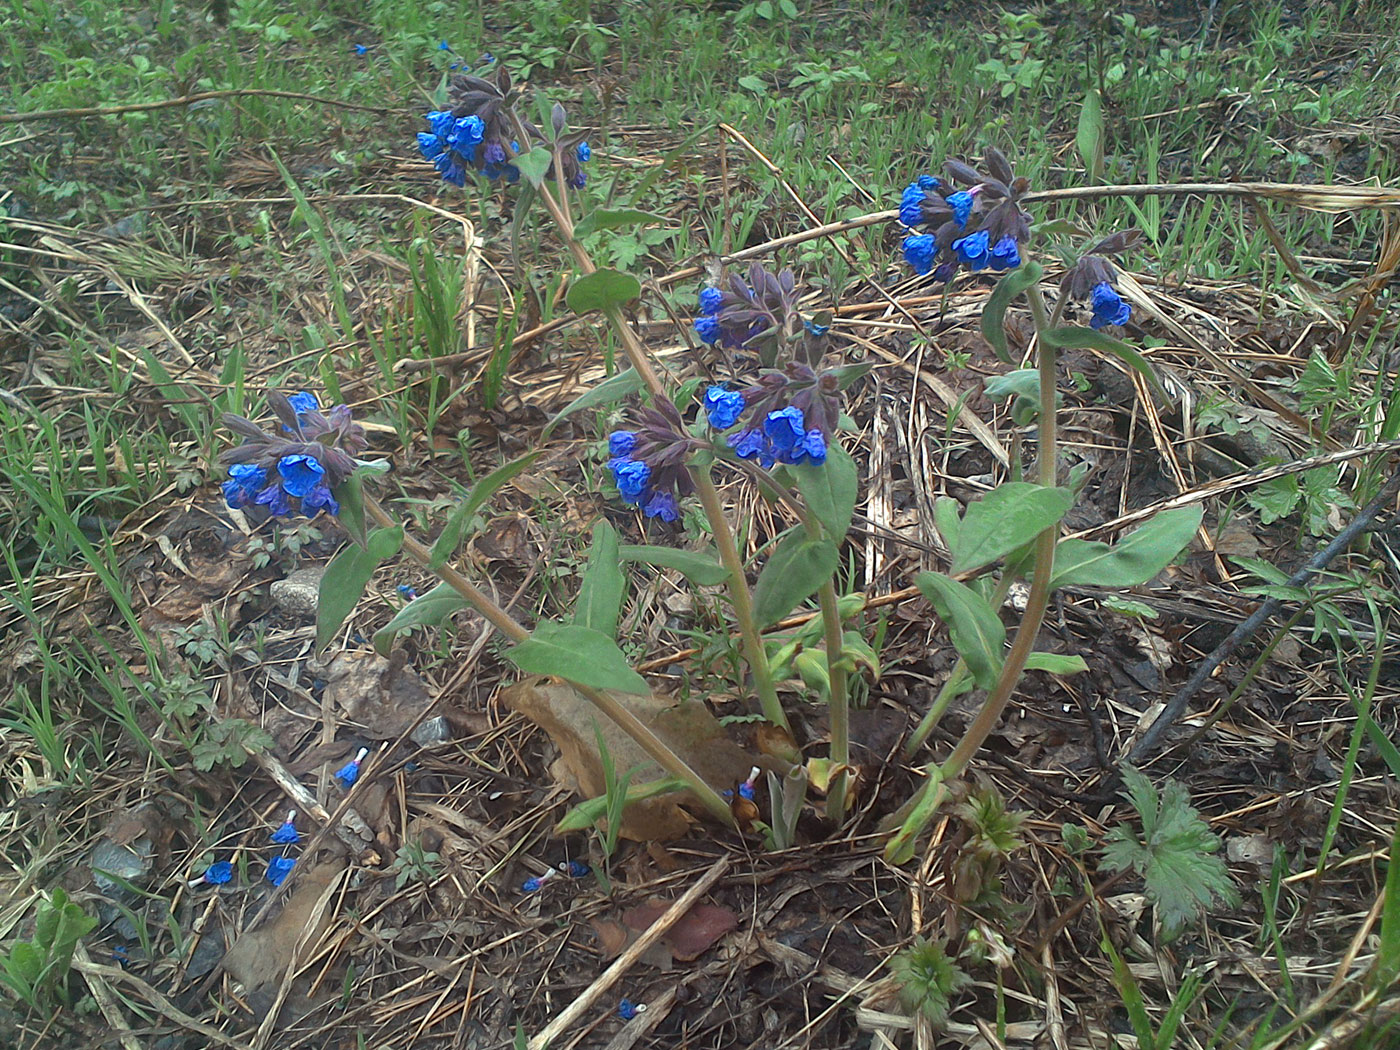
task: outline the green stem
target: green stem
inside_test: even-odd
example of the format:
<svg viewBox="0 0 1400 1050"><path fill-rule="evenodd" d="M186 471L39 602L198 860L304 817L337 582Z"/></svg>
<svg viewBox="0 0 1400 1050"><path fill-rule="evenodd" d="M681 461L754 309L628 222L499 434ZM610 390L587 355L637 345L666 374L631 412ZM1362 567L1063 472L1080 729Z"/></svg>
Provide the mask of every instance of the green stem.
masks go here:
<svg viewBox="0 0 1400 1050"><path fill-rule="evenodd" d="M830 757L838 771L829 788L827 798L827 817L838 825L842 823L845 817L848 781L847 768L850 762L849 731L849 705L847 673L842 656L843 637L838 598L833 580L829 577L819 590L820 611L823 619L829 684L828 708L831 738Z"/></svg>
<svg viewBox="0 0 1400 1050"><path fill-rule="evenodd" d="M734 536L708 470L687 467L714 535L721 561L728 572L727 587L744 648L765 717L791 733L791 727L779 701L759 629L753 618L751 595ZM666 397L666 391L643 344L618 305L606 307L603 312L620 341L630 364L653 396ZM545 185L541 184L539 194L566 242L577 267L584 274L595 272L596 266L584 247L575 236L573 222L567 211Z"/></svg>
<svg viewBox="0 0 1400 1050"><path fill-rule="evenodd" d="M606 692L575 683L569 684L621 728L667 772L683 780L706 807L722 822L733 825L733 818L729 806L693 769L632 712ZM530 632L469 579L447 563L433 568L430 548L405 531L401 550L425 569L429 569L450 586L499 631L515 643L530 638ZM395 527L399 525L375 499L365 496L364 503L366 514L382 527Z"/></svg>

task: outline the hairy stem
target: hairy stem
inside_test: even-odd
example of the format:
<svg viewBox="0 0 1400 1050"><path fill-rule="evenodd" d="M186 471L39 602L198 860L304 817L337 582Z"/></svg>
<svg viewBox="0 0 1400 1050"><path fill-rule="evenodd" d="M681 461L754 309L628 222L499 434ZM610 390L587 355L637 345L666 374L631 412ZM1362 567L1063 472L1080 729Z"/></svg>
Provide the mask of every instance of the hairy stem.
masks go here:
<svg viewBox="0 0 1400 1050"><path fill-rule="evenodd" d="M732 825L733 819L728 805L693 769L633 713L606 692L576 683L569 684L618 725L667 772L683 780L706 807L721 821ZM450 586L498 630L512 641L519 642L530 638L530 632L474 583L450 565L432 566L431 549L405 530L402 551L424 568L429 569ZM364 505L367 516L383 527L400 526L375 499L365 496Z"/></svg>
<svg viewBox="0 0 1400 1050"><path fill-rule="evenodd" d="M838 771L830 785L827 797L827 817L839 825L845 817L848 782L847 768L850 762L849 729L849 705L847 671L842 657L843 635L837 594L833 580L829 577L819 590L819 603L823 620L829 684L828 708L831 739L830 757Z"/></svg>

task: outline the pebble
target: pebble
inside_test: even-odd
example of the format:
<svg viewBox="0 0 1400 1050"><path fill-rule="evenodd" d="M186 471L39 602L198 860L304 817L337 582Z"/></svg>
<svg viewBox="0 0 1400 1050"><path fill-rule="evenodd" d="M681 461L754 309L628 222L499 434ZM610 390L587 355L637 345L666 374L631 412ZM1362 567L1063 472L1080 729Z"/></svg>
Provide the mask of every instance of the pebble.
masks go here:
<svg viewBox="0 0 1400 1050"><path fill-rule="evenodd" d="M270 588L270 595L274 603L289 614L310 621L316 619L319 597L319 588L324 569L319 567L295 570L284 579L273 582Z"/></svg>

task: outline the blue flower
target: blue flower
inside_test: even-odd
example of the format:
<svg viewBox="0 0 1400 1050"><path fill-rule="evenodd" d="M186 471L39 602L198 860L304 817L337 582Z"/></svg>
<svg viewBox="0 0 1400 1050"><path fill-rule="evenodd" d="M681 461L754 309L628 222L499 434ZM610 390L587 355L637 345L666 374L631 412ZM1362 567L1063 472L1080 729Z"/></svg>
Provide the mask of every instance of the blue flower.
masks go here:
<svg viewBox="0 0 1400 1050"><path fill-rule="evenodd" d="M737 432L728 437L728 442L737 456L744 459L757 458L762 466L766 468L772 466L775 461L772 446L762 430L755 428L749 428Z"/></svg>
<svg viewBox="0 0 1400 1050"><path fill-rule="evenodd" d="M280 481L273 481L256 494L253 501L256 504L266 506L270 515L276 517L286 517L291 515L293 509Z"/></svg>
<svg viewBox="0 0 1400 1050"><path fill-rule="evenodd" d="M810 429L802 441L802 451L813 464L820 464L824 462L827 456L827 447L824 434L818 429Z"/></svg>
<svg viewBox="0 0 1400 1050"><path fill-rule="evenodd" d="M721 341L722 333L721 325L716 318L709 316L703 316L695 319L693 323L694 329L703 343L712 345Z"/></svg>
<svg viewBox="0 0 1400 1050"><path fill-rule="evenodd" d="M362 56L368 53L369 49L367 46L360 44L355 44L353 47L354 52L358 55Z"/></svg>
<svg viewBox="0 0 1400 1050"><path fill-rule="evenodd" d="M416 137L420 153L426 159L434 161L443 154L445 147L443 140L436 135L428 132L418 132Z"/></svg>
<svg viewBox="0 0 1400 1050"><path fill-rule="evenodd" d="M576 157L579 163L588 163L591 159L591 149L588 143L585 141L579 143L576 149Z"/></svg>
<svg viewBox="0 0 1400 1050"><path fill-rule="evenodd" d="M609 435L609 451L612 456L618 458L627 457L635 448L637 441L636 433L632 431L615 431Z"/></svg>
<svg viewBox="0 0 1400 1050"><path fill-rule="evenodd" d="M432 134L443 141L451 131L456 119L452 112L444 110L445 111L433 111L424 115L424 119L428 122Z"/></svg>
<svg viewBox="0 0 1400 1050"><path fill-rule="evenodd" d="M1107 326L1125 324L1131 315L1131 306L1123 301L1111 284L1104 280L1092 288L1092 306L1093 314L1090 324L1093 329L1099 329Z"/></svg>
<svg viewBox="0 0 1400 1050"><path fill-rule="evenodd" d="M449 133L445 136L447 144L464 157L471 157L476 146L482 142L485 134L485 125L479 117L473 114L455 120Z"/></svg>
<svg viewBox="0 0 1400 1050"><path fill-rule="evenodd" d="M717 430L727 430L734 426L745 407L745 400L741 393L729 390L722 386L715 385L708 388L704 397L704 404L710 426Z"/></svg>
<svg viewBox="0 0 1400 1050"><path fill-rule="evenodd" d="M922 205L928 195L919 184L915 183L906 187L902 193L899 214L900 221L907 227L916 227L923 222Z"/></svg>
<svg viewBox="0 0 1400 1050"><path fill-rule="evenodd" d="M646 516L658 518L669 523L677 521L680 516L679 504L674 493L668 490L659 490L654 492L644 505L643 511Z"/></svg>
<svg viewBox="0 0 1400 1050"><path fill-rule="evenodd" d="M332 516L338 516L339 506L329 486L323 482L314 486L302 500L301 505L302 513L308 517L312 517L317 510L323 510Z"/></svg>
<svg viewBox="0 0 1400 1050"><path fill-rule="evenodd" d="M234 463L229 468L230 479L223 483L223 494L228 506L233 509L240 509L255 500L259 489L266 483L266 472L262 467L251 463Z"/></svg>
<svg viewBox="0 0 1400 1050"><path fill-rule="evenodd" d="M830 330L830 325L820 325L809 319L804 319L804 327L807 332L815 336L822 336L827 334Z"/></svg>
<svg viewBox="0 0 1400 1050"><path fill-rule="evenodd" d="M942 185L941 180L929 174L919 175L917 182L918 187L929 194L936 192Z"/></svg>
<svg viewBox="0 0 1400 1050"><path fill-rule="evenodd" d="M445 51L451 51L452 49L448 42L445 40L441 40L438 46L438 50Z"/></svg>
<svg viewBox="0 0 1400 1050"><path fill-rule="evenodd" d="M928 274L932 268L938 249L935 237L930 234L915 234L905 238L901 244L905 260L919 275Z"/></svg>
<svg viewBox="0 0 1400 1050"><path fill-rule="evenodd" d="M578 860L570 860L567 866L567 874L573 878L580 878L585 877L590 874L592 869L588 864Z"/></svg>
<svg viewBox="0 0 1400 1050"><path fill-rule="evenodd" d="M610 461L609 466L613 474L616 485L624 501L630 504L639 504L646 492L652 470L645 461L622 458Z"/></svg>
<svg viewBox="0 0 1400 1050"><path fill-rule="evenodd" d="M946 202L952 210L954 221L959 228L965 227L973 207L974 197L971 192L965 190L956 192L946 198Z"/></svg>
<svg viewBox="0 0 1400 1050"><path fill-rule="evenodd" d="M627 998L623 998L619 1005L618 1014L621 1020L626 1021L630 1021L645 1009L645 1004L636 1004Z"/></svg>
<svg viewBox="0 0 1400 1050"><path fill-rule="evenodd" d="M715 317L721 310L723 303L723 294L720 289L712 287L701 288L698 299L700 312L707 317Z"/></svg>
<svg viewBox="0 0 1400 1050"><path fill-rule="evenodd" d="M983 269L988 264L989 249L988 245L989 235L986 230L980 230L954 241L951 246L960 261L966 264L973 270Z"/></svg>
<svg viewBox="0 0 1400 1050"><path fill-rule="evenodd" d="M767 413L763 425L764 431L771 442L777 459L782 462L794 462L793 453L804 444L806 433L802 410L790 404L784 408Z"/></svg>
<svg viewBox="0 0 1400 1050"><path fill-rule="evenodd" d="M434 160L434 166L444 180L450 184L460 187L465 186L465 168L455 160L454 154L445 151Z"/></svg>
<svg viewBox="0 0 1400 1050"><path fill-rule="evenodd" d="M295 827L293 819L290 817L275 830L269 838L273 843L284 845L294 844L300 840L300 835Z"/></svg>
<svg viewBox="0 0 1400 1050"><path fill-rule="evenodd" d="M276 888L283 883L296 864L296 858L282 856L271 858L264 878Z"/></svg>
<svg viewBox="0 0 1400 1050"><path fill-rule="evenodd" d="M299 416L305 413L320 410L320 405L314 393L308 392L297 392L288 396L288 402Z"/></svg>
<svg viewBox="0 0 1400 1050"><path fill-rule="evenodd" d="M1018 245L1014 237L1008 235L1003 237L990 249L988 262L993 270L1006 270L1018 267L1021 262Z"/></svg>
<svg viewBox="0 0 1400 1050"><path fill-rule="evenodd" d="M744 782L739 785L738 789L738 793L741 798L750 801L754 800L756 791L755 785L749 782Z"/></svg>
<svg viewBox="0 0 1400 1050"><path fill-rule="evenodd" d="M307 497L322 481L325 475L325 470L321 463L312 456L303 454L295 454L282 457L277 464L277 469L283 480L281 485L288 495L300 498Z"/></svg>
<svg viewBox="0 0 1400 1050"><path fill-rule="evenodd" d="M202 877L204 882L213 885L220 885L228 883L232 879L233 869L230 861L219 861L211 865L204 873Z"/></svg>
<svg viewBox="0 0 1400 1050"><path fill-rule="evenodd" d="M363 759L367 753L367 749L362 748L353 759L336 772L334 776L347 791L357 782L360 775L361 765Z"/></svg>
<svg viewBox="0 0 1400 1050"><path fill-rule="evenodd" d="M536 877L529 877L522 884L522 892L531 893L538 891L543 884L543 879Z"/></svg>

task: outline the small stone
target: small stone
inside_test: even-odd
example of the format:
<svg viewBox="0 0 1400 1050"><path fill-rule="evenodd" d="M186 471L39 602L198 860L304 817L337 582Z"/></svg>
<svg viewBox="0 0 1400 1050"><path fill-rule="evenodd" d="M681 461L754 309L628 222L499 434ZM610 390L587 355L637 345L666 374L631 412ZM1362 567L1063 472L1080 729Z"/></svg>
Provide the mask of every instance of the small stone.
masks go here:
<svg viewBox="0 0 1400 1050"><path fill-rule="evenodd" d="M130 892L122 886L122 882L133 883L144 878L151 869L154 850L150 838L140 837L129 845L119 845L105 838L96 845L90 857L89 865L93 870L94 882L103 893L115 897L129 896Z"/></svg>
<svg viewBox="0 0 1400 1050"><path fill-rule="evenodd" d="M295 570L284 579L273 582L270 588L270 595L274 603L289 614L310 621L316 618L318 607L320 582L325 569L318 567Z"/></svg>
<svg viewBox="0 0 1400 1050"><path fill-rule="evenodd" d="M450 739L450 730L446 718L442 716L435 716L426 720L414 729L410 735L410 739L420 747L426 748Z"/></svg>

